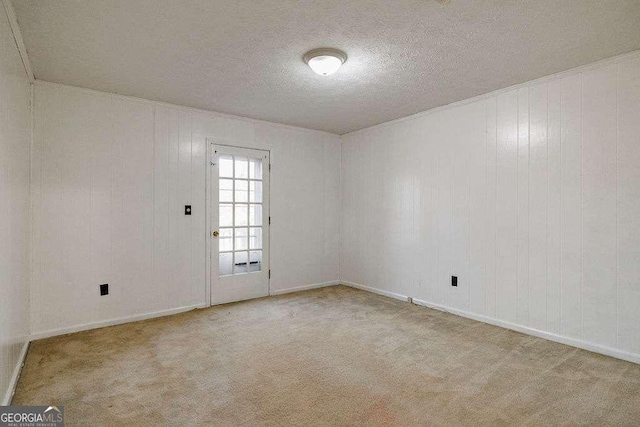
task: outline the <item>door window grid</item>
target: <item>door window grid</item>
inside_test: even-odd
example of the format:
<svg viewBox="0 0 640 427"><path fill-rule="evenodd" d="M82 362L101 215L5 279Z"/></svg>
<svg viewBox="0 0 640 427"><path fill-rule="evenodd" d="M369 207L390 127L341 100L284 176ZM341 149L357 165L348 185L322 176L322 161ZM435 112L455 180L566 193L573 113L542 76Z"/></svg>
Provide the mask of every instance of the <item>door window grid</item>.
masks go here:
<svg viewBox="0 0 640 427"><path fill-rule="evenodd" d="M262 257L262 202L262 159L240 156L220 155L219 160L219 216L219 257L220 275L227 275L261 271Z"/></svg>

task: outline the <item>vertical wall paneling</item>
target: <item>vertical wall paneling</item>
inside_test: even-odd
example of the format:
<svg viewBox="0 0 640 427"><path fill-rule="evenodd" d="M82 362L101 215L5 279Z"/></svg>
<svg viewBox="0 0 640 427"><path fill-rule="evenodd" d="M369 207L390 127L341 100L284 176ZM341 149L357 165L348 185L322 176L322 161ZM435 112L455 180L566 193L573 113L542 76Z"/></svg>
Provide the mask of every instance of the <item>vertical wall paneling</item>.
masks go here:
<svg viewBox="0 0 640 427"><path fill-rule="evenodd" d="M617 261L618 325L618 348L636 354L640 353L640 271L640 106L640 57L618 63L618 93L617 108L618 112L617 159L617 237L618 257Z"/></svg>
<svg viewBox="0 0 640 427"><path fill-rule="evenodd" d="M169 235L169 226L171 205L169 201L170 193L169 189L170 183L169 170L170 148L169 140L170 136L170 109L159 107L154 109L154 148L153 183L154 187L153 194L154 207L153 222L153 239L155 243L152 250L152 261L153 281L160 290L160 292L151 296L153 303L153 310L157 311L168 305L169 301L170 286L171 262Z"/></svg>
<svg viewBox="0 0 640 427"><path fill-rule="evenodd" d="M611 347L617 345L616 328L616 261L617 257L616 226L616 198L617 94L617 63L608 66L585 72L583 78L582 188L582 203L583 219L582 228L583 250L582 296L583 304L583 338L587 341Z"/></svg>
<svg viewBox="0 0 640 427"><path fill-rule="evenodd" d="M558 334L560 333L561 291L561 115L561 80L553 80L546 85L547 91L547 218L547 271L546 326L545 330Z"/></svg>
<svg viewBox="0 0 640 427"><path fill-rule="evenodd" d="M184 215L184 205L192 205L192 212L197 209L192 197L192 188L191 184L192 176L192 155L191 150L192 146L191 135L191 116L188 112L180 111L178 114L178 145L179 149L178 166L178 196L179 204L175 207L178 214L178 245L177 250L178 258L177 273L178 277L187 279L187 283L191 283L192 264L194 260L192 249L191 241L193 237L192 232L192 228L193 216L188 216ZM185 286L180 293L180 305L191 305L192 295L190 287ZM186 284L180 284L177 286L183 286Z"/></svg>
<svg viewBox="0 0 640 427"><path fill-rule="evenodd" d="M253 148L270 150L274 168L271 175L271 201L273 222L271 242L271 292L278 293L300 287L339 280L339 250L330 242L339 243L340 183L340 138L335 135L226 116L174 106L43 82L35 82L33 177L40 177L33 185L33 227L42 237L33 245L34 269L31 306L32 334L42 336L88 328L107 322L207 305L206 243L205 188L207 139ZM109 296L100 297L98 284L109 283ZM192 204L192 215L184 216L184 207Z"/></svg>
<svg viewBox="0 0 640 427"><path fill-rule="evenodd" d="M562 108L561 131L561 333L573 338L582 338L582 201L582 178L582 73L562 78L561 99Z"/></svg>
<svg viewBox="0 0 640 427"><path fill-rule="evenodd" d="M179 269L180 263L179 243L180 235L180 216L183 212L183 208L181 205L180 188L179 184L180 180L179 169L180 148L179 139L179 111L172 108L169 112L168 156L169 162L168 176L169 182L168 186L169 196L169 223L168 227L169 231L169 276L170 290L168 294L169 299L168 303L177 302L181 304L184 283L180 283L181 273Z"/></svg>
<svg viewBox="0 0 640 427"><path fill-rule="evenodd" d="M439 215L438 222L438 268L439 272L436 287L437 291L436 296L436 303L445 305L449 305L449 300L451 277L453 275L452 252L452 227L453 205L452 197L453 169L453 152L450 144L438 144L436 155L438 159L438 163L437 167L438 173L438 199L439 207L438 211ZM444 130L450 130L449 122L451 118L449 114L443 114L443 121L437 129L439 141L450 141L450 135Z"/></svg>
<svg viewBox="0 0 640 427"><path fill-rule="evenodd" d="M88 301L90 279L89 275L91 263L90 220L89 216L91 201L91 147L85 142L90 139L91 126L92 106L81 93L64 93L62 109L64 115L73 115L78 117L78 121L73 124L66 121L63 126L63 144L61 151L65 164L61 169L62 185L65 190L62 195L62 230L66 244L61 247L63 259L63 286L76 287L79 291L74 297L81 301ZM72 312L71 316L77 315Z"/></svg>
<svg viewBox="0 0 640 427"><path fill-rule="evenodd" d="M630 54L428 112L345 135L342 146L342 251L343 279L394 294L405 295L473 317L640 362L640 152L640 51ZM406 177L417 176L413 204L407 203ZM379 188L384 197L373 203L360 196L372 188ZM376 239L365 238L370 229L387 230ZM451 288L451 275L459 276L458 288ZM407 262L413 253L417 262ZM401 228L412 223L414 228Z"/></svg>
<svg viewBox="0 0 640 427"><path fill-rule="evenodd" d="M30 180L31 92L29 79L26 73L11 30L4 8L0 6L0 100L0 405L8 404L16 378L28 340L29 326L30 234ZM33 178L40 183L40 171L34 171ZM39 266L40 258L36 257L32 266ZM38 150L33 157L41 158L42 153ZM38 193L41 188L39 184L35 189ZM40 236L39 229L34 235Z"/></svg>
<svg viewBox="0 0 640 427"><path fill-rule="evenodd" d="M40 165L32 164L32 169L39 169L41 173L41 197L40 201L32 200L34 211L42 213L39 217L34 216L34 221L40 219L41 223L36 223L33 228L41 229L41 242L33 242L32 252L37 253L40 259L40 272L31 283L31 327L33 327L35 313L33 307L39 304L43 305L50 304L57 307L64 303L59 291L63 285L63 274L62 251L56 246L56 242L62 241L62 205L63 192L62 180L63 138L61 94L54 91L47 90L34 93L34 119L37 120L47 116L48 126L39 126L41 130L39 135L42 139L33 141L34 151L42 152ZM53 310L48 319L49 324L55 326L61 324L61 310ZM50 290L48 296L40 292L40 283L45 283Z"/></svg>
<svg viewBox="0 0 640 427"><path fill-rule="evenodd" d="M517 280L518 284L516 292L517 302L517 324L528 325L529 321L529 196L529 88L525 87L518 90L518 106L517 111L518 117L517 180L517 246Z"/></svg>
<svg viewBox="0 0 640 427"><path fill-rule="evenodd" d="M487 101L475 104L476 111L471 114L473 120L470 135L469 157L470 161L469 170L469 265L468 310L475 313L485 315L487 307L487 258L488 246L486 237L487 211L487 196L488 160L487 151L489 139L486 126L487 120Z"/></svg>
<svg viewBox="0 0 640 427"><path fill-rule="evenodd" d="M460 126L456 128L450 136L453 156L452 157L452 170L453 174L452 187L453 210L452 221L452 274L458 276L458 287L449 287L450 291L449 303L452 307L464 310L468 310L469 284L469 215L470 211L469 202L469 185L470 153L473 142L472 133L472 123L473 113L469 111L460 122ZM466 106L467 110L475 105Z"/></svg>
<svg viewBox="0 0 640 427"><path fill-rule="evenodd" d="M191 114L191 198L196 201L205 200L205 186L207 162L207 146L206 148L207 128L206 121L202 120L202 116L198 114ZM192 232L191 237L191 252L193 257L197 260L200 253L206 249L206 239L207 237L205 215L205 206L204 204L193 210L192 208L191 221L192 221L191 228ZM205 269L207 264L203 262L192 262L190 275L192 283L204 283L206 278ZM186 304L195 304L205 299L206 295L205 289L201 287L192 287L190 301Z"/></svg>
<svg viewBox="0 0 640 427"><path fill-rule="evenodd" d="M497 294L497 316L511 322L517 323L518 293L518 145L518 93L516 89L499 95L497 99L497 120L498 136L497 147L496 238L497 266L496 272Z"/></svg>
<svg viewBox="0 0 640 427"><path fill-rule="evenodd" d="M528 249L529 307L529 326L539 330L545 330L547 317L547 241L548 237L547 228L548 167L547 157L548 153L547 138L547 84L531 86L529 95L529 171Z"/></svg>
<svg viewBox="0 0 640 427"><path fill-rule="evenodd" d="M496 317L497 303L497 285L496 268L497 260L496 256L497 252L496 243L497 236L496 232L497 196L497 109L496 97L493 97L486 100L486 136L486 160L487 170L486 187L487 201L485 210L486 216L484 231L486 246L485 271L486 271L486 315L492 317Z"/></svg>

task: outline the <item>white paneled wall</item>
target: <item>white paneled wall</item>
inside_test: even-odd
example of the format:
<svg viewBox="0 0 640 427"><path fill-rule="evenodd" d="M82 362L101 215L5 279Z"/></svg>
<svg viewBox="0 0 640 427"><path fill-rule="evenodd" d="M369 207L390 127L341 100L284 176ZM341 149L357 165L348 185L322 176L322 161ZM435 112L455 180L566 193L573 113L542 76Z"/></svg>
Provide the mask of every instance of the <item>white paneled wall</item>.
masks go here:
<svg viewBox="0 0 640 427"><path fill-rule="evenodd" d="M389 293L411 297L476 318L627 358L640 362L640 53L635 53L618 58L344 136L342 160L342 279ZM450 276L458 275L458 288L450 286Z"/></svg>
<svg viewBox="0 0 640 427"><path fill-rule="evenodd" d="M272 171L271 178L271 292L339 280L340 140L336 135L226 116L43 82L35 82L33 165L32 172L33 227L32 332L36 337L85 328L102 322L206 304L205 207L206 138L233 145L271 150ZM98 284L109 283L110 295L100 298ZM185 204L192 204L192 216L183 215Z"/></svg>
<svg viewBox="0 0 640 427"><path fill-rule="evenodd" d="M0 404L8 404L17 368L22 362L22 354L28 341L29 325L29 174L31 127L30 84L14 40L4 8L0 4Z"/></svg>

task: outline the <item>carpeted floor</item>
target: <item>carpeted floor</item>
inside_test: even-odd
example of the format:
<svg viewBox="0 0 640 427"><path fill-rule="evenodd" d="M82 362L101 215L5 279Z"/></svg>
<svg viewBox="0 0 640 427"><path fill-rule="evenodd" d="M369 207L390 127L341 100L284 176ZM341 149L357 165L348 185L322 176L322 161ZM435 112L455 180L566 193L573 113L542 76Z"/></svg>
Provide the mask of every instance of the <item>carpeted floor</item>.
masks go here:
<svg viewBox="0 0 640 427"><path fill-rule="evenodd" d="M640 425L640 366L444 313L346 287L334 287L214 307L178 315L57 337L33 342L12 404L64 405L68 425L502 425L579 424L606 425Z"/></svg>

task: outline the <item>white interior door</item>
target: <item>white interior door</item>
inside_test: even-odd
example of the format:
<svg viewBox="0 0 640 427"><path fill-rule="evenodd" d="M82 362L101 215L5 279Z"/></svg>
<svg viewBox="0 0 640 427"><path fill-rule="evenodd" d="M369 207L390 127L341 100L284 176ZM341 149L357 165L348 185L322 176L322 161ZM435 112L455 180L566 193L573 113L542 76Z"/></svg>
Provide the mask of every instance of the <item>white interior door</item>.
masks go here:
<svg viewBox="0 0 640 427"><path fill-rule="evenodd" d="M269 294L269 152L267 151L219 145L211 143L211 163L210 185L211 215L210 221L211 257L211 304L218 304L266 296Z"/></svg>

